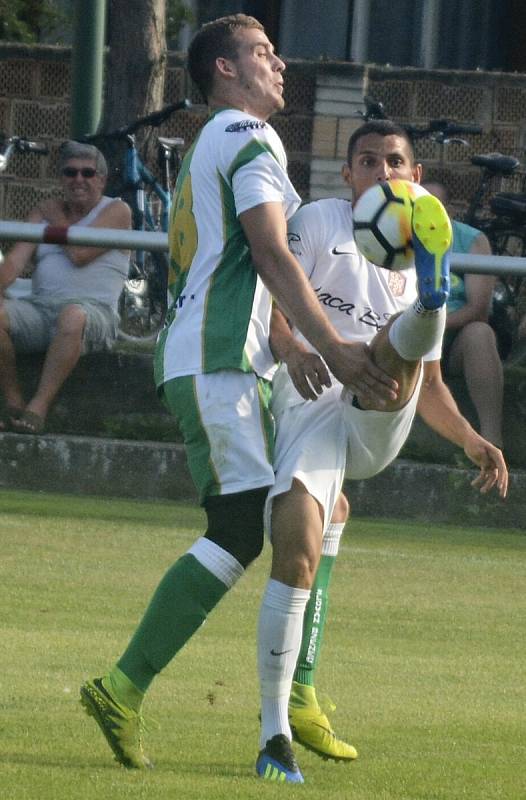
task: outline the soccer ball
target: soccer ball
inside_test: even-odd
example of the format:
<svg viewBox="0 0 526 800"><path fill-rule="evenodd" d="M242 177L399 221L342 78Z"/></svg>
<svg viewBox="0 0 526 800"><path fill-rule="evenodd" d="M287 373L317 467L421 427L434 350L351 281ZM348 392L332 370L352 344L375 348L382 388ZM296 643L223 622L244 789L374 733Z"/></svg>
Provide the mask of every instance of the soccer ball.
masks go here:
<svg viewBox="0 0 526 800"><path fill-rule="evenodd" d="M354 237L359 250L372 264L392 270L401 270L414 266L414 252L412 244L412 231L411 222L413 205L416 198L430 193L418 184L398 179L375 184L361 195L354 206L353 213Z"/></svg>

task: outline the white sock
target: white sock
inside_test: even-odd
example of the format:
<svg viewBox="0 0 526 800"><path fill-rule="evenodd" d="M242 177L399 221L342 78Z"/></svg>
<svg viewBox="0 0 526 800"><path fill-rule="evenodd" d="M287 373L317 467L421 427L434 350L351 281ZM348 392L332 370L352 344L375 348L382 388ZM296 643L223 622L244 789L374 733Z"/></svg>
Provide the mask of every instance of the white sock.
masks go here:
<svg viewBox="0 0 526 800"><path fill-rule="evenodd" d="M416 361L426 355L430 350L441 342L445 328L446 318L446 309L445 305L435 310L428 310L424 308L418 299L412 306L406 309L393 323L388 332L389 340L396 351L405 361Z"/></svg>
<svg viewBox="0 0 526 800"><path fill-rule="evenodd" d="M336 557L338 553L340 541L345 525L344 523L329 523L323 535L321 555L331 556Z"/></svg>
<svg viewBox="0 0 526 800"><path fill-rule="evenodd" d="M292 740L292 736L288 719L288 704L292 681L301 644L304 611L310 595L310 590L291 587L270 578L267 584L261 606L258 627L258 666L261 696L261 748L276 734L282 733Z"/></svg>
<svg viewBox="0 0 526 800"><path fill-rule="evenodd" d="M229 588L231 588L243 574L244 570L243 566L229 553L211 540L201 536L190 548L187 553L193 555L204 567Z"/></svg>

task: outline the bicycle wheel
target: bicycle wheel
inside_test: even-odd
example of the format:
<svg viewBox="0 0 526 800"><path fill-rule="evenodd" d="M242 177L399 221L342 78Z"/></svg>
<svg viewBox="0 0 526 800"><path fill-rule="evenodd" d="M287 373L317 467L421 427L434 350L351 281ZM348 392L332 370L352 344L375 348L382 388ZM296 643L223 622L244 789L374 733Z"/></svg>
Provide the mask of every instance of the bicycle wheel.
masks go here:
<svg viewBox="0 0 526 800"><path fill-rule="evenodd" d="M166 299L162 297L160 285L164 266L161 262L162 254L145 252L144 257L144 263L140 266L132 262L129 276L125 283L119 302L119 338L126 340L154 340L163 324L166 307Z"/></svg>

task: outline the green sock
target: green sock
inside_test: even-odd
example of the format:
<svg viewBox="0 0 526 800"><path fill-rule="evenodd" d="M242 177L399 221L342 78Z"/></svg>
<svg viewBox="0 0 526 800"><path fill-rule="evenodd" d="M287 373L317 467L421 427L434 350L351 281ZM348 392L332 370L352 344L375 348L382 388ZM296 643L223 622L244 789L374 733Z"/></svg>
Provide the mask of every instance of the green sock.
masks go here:
<svg viewBox="0 0 526 800"><path fill-rule="evenodd" d="M207 569L192 555L186 554L179 559L167 572L158 586L142 619L122 657L117 661L117 666L138 690L144 693L157 673L163 669L203 623L207 616L227 591L228 587Z"/></svg>
<svg viewBox="0 0 526 800"><path fill-rule="evenodd" d="M328 588L336 556L322 555L320 561L312 588L310 597L305 610L301 647L294 676L294 681L300 684L314 686L315 673L318 663L328 607Z"/></svg>
<svg viewBox="0 0 526 800"><path fill-rule="evenodd" d="M144 696L144 692L138 689L120 669L116 664L102 680L103 686L117 702L124 705L138 713L140 710Z"/></svg>

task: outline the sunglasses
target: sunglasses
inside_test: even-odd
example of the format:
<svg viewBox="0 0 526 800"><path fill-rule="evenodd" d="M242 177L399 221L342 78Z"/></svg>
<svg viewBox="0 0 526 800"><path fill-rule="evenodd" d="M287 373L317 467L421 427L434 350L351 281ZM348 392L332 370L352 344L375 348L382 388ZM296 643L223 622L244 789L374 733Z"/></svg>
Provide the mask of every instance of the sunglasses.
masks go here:
<svg viewBox="0 0 526 800"><path fill-rule="evenodd" d="M62 175L69 178L74 178L80 173L83 178L93 178L97 174L97 170L92 167L86 167L78 169L73 167L64 167L62 171Z"/></svg>

